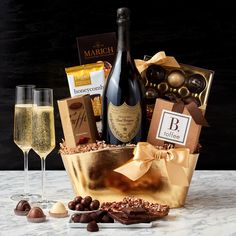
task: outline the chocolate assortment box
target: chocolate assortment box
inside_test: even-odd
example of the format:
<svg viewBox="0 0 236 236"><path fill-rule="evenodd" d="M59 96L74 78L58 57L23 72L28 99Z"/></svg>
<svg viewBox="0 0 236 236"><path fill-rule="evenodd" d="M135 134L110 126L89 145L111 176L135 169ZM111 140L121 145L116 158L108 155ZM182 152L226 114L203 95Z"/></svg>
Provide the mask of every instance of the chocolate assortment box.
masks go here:
<svg viewBox="0 0 236 236"><path fill-rule="evenodd" d="M160 52L152 57L148 56L144 56L144 60L136 60L136 65L138 69L141 74L142 79L146 89L147 109L148 119L151 120L152 115L156 99L161 98L166 100L173 101L182 100L186 105L193 101L199 106L206 106L214 74L213 71L177 62L173 57L167 57L164 52Z"/></svg>

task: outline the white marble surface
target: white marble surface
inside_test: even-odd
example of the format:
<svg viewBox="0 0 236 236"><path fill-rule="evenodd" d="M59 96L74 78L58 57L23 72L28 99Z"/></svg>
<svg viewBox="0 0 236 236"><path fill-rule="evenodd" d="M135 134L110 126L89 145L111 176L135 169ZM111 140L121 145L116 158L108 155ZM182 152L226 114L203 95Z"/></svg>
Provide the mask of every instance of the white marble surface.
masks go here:
<svg viewBox="0 0 236 236"><path fill-rule="evenodd" d="M169 215L164 219L158 221L156 227L143 229L102 229L98 232L92 233L87 232L86 229L71 229L67 227L68 218L58 219L48 217L47 222L37 224L27 222L26 217L18 216L14 215L14 209L17 203L8 198L12 194L21 192L21 188L23 181L23 171L0 171L0 236L5 235L9 236L14 235L28 236L29 235L86 235L96 235L103 236L107 235L120 236L156 235L160 236L163 235L196 236L194 235L218 236L227 235L236 236L236 171L195 171L186 202L185 207L180 209L171 209ZM73 198L73 193L67 175L65 171L47 171L47 196L52 199L57 200L62 200L65 204L68 200ZM40 193L40 171L30 171L30 186L31 192Z"/></svg>

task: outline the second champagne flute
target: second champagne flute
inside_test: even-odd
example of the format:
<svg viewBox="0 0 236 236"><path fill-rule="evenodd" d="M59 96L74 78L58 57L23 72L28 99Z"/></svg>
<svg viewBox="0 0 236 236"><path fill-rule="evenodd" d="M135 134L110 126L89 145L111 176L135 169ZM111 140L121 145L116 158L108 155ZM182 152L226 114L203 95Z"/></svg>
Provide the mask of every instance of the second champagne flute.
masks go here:
<svg viewBox="0 0 236 236"><path fill-rule="evenodd" d="M41 201L35 202L38 205L43 208L47 208L50 204L54 202L46 199L45 192L45 160L47 156L55 147L55 135L54 120L53 97L53 90L48 88L37 88L39 89L34 89L33 94L33 104L32 127L32 149L39 155L41 159L42 177L42 197Z"/></svg>

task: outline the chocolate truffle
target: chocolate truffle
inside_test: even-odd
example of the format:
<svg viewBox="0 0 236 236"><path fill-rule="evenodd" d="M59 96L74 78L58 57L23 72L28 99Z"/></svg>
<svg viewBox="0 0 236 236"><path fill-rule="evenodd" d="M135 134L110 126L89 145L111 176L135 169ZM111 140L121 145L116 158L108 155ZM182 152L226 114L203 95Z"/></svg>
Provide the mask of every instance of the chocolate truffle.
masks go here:
<svg viewBox="0 0 236 236"><path fill-rule="evenodd" d="M155 64L151 65L146 69L146 74L145 72L146 78L147 79L149 83L158 84L162 82L163 80L164 82L165 76L165 72L164 68L158 65L153 65Z"/></svg>
<svg viewBox="0 0 236 236"><path fill-rule="evenodd" d="M183 85L183 84L185 80L185 76L183 72L179 70L174 70L168 75L167 79L168 83L171 87L177 88Z"/></svg>
<svg viewBox="0 0 236 236"><path fill-rule="evenodd" d="M70 201L68 204L68 208L71 210L75 210L76 202L74 201Z"/></svg>
<svg viewBox="0 0 236 236"><path fill-rule="evenodd" d="M194 74L190 76L187 80L187 86L190 92L195 93L199 93L203 91L206 86L206 81L204 77L200 74Z"/></svg>
<svg viewBox="0 0 236 236"><path fill-rule="evenodd" d="M88 222L92 221L92 219L89 213L85 213L87 214L81 214L80 221L80 223L90 223Z"/></svg>
<svg viewBox="0 0 236 236"><path fill-rule="evenodd" d="M41 208L37 207L33 207L29 212L27 216L27 220L30 222L37 223L44 222L46 219L46 217L43 212Z"/></svg>
<svg viewBox="0 0 236 236"><path fill-rule="evenodd" d="M49 215L56 218L63 218L68 216L68 212L65 207L63 203L59 202L56 202L52 207L49 212Z"/></svg>
<svg viewBox="0 0 236 236"><path fill-rule="evenodd" d="M90 216L92 219L93 220L97 222L97 223L100 222L100 218L98 214L96 212L92 212L91 211Z"/></svg>
<svg viewBox="0 0 236 236"><path fill-rule="evenodd" d="M84 210L84 206L80 203L78 203L77 205L76 203L75 210L78 211L83 211Z"/></svg>
<svg viewBox="0 0 236 236"><path fill-rule="evenodd" d="M20 200L22 201L19 201L14 210L15 214L18 215L24 216L27 215L31 208L31 207L28 202L29 201L24 200Z"/></svg>
<svg viewBox="0 0 236 236"><path fill-rule="evenodd" d="M92 201L92 200L91 196L86 196L85 198L81 200L81 205L82 203L84 207L89 207L89 206Z"/></svg>
<svg viewBox="0 0 236 236"><path fill-rule="evenodd" d="M72 222L77 223L79 223L80 222L81 214L73 214L71 217Z"/></svg>
<svg viewBox="0 0 236 236"><path fill-rule="evenodd" d="M90 209L93 210L97 210L99 207L100 206L100 202L97 200L93 200L90 204Z"/></svg>
<svg viewBox="0 0 236 236"><path fill-rule="evenodd" d="M95 232L99 231L99 228L97 223L95 222L97 221L92 221L88 223L87 227L87 231L91 232Z"/></svg>
<svg viewBox="0 0 236 236"><path fill-rule="evenodd" d="M74 201L76 204L81 203L82 197L80 196L76 196L74 199Z"/></svg>

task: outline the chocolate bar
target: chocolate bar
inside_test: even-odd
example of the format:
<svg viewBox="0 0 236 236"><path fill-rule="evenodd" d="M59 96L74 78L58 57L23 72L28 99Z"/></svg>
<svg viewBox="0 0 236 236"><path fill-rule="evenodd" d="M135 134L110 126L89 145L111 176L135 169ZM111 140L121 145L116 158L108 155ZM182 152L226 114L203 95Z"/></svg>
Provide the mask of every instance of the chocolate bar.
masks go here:
<svg viewBox="0 0 236 236"><path fill-rule="evenodd" d="M151 203L142 199L130 197L125 197L122 201L116 202L106 202L102 204L101 209L108 211L108 214L115 220L123 224L124 224L147 223L158 219L168 215L169 211L169 207L166 205L161 205L157 203Z"/></svg>
<svg viewBox="0 0 236 236"><path fill-rule="evenodd" d="M123 208L122 211L118 212L109 211L108 214L115 220L123 224L130 225L128 224L144 223L148 223L152 221L156 220L163 217L167 215L166 212L161 212L154 214L152 214L144 209L144 208L137 207L133 207L131 208Z"/></svg>

